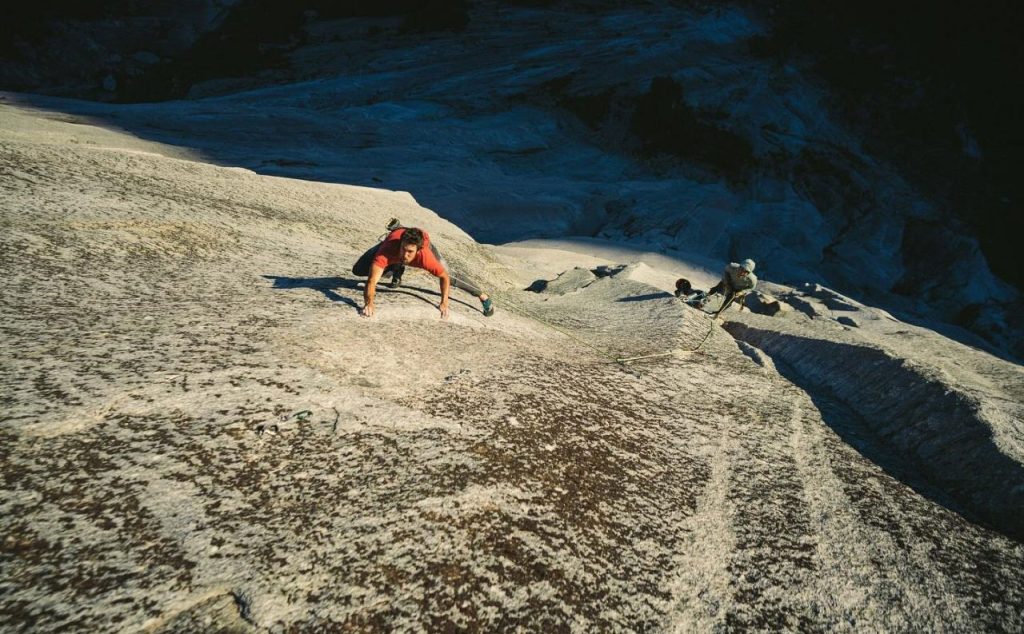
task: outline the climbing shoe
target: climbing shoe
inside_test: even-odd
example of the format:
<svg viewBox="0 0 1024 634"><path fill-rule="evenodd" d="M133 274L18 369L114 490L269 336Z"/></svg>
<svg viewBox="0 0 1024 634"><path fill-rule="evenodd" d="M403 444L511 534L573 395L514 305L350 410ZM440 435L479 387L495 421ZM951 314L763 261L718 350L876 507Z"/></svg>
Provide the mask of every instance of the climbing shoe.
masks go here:
<svg viewBox="0 0 1024 634"><path fill-rule="evenodd" d="M393 289L398 288L401 284L402 276L404 272L404 266L402 267L396 267L392 272L392 277L390 281L387 285L388 287Z"/></svg>
<svg viewBox="0 0 1024 634"><path fill-rule="evenodd" d="M494 310L493 300L490 298L482 301L482 308L484 316L490 317L494 314Z"/></svg>
<svg viewBox="0 0 1024 634"><path fill-rule="evenodd" d="M389 232L401 227L401 221L397 218L391 218L388 223L386 228Z"/></svg>

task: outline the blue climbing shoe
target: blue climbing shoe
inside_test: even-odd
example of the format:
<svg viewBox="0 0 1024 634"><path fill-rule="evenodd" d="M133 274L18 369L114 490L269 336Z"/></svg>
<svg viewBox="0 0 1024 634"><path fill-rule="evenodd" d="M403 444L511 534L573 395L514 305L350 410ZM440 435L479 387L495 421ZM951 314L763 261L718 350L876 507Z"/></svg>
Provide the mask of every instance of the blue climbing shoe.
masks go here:
<svg viewBox="0 0 1024 634"><path fill-rule="evenodd" d="M482 301L482 308L484 316L491 317L494 313L493 299L489 298L487 299Z"/></svg>

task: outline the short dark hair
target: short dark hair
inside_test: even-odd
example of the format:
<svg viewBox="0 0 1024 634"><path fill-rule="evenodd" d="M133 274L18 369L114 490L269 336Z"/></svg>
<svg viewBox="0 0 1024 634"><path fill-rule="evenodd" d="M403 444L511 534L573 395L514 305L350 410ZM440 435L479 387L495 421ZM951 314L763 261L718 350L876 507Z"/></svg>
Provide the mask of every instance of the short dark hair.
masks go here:
<svg viewBox="0 0 1024 634"><path fill-rule="evenodd" d="M401 243L402 247L408 244L413 244L419 248L423 247L425 238L422 230L415 228L406 228L401 237Z"/></svg>

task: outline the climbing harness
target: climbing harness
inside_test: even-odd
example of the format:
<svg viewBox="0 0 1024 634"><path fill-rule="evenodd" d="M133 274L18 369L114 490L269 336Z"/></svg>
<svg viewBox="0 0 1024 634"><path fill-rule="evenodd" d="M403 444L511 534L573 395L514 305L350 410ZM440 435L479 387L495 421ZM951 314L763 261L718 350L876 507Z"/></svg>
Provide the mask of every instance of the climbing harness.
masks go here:
<svg viewBox="0 0 1024 634"><path fill-rule="evenodd" d="M745 307L745 300L747 293L745 292L735 292L727 298L723 303L723 305L714 311L702 311L715 317L716 317L729 307L734 301L739 300L740 308Z"/></svg>

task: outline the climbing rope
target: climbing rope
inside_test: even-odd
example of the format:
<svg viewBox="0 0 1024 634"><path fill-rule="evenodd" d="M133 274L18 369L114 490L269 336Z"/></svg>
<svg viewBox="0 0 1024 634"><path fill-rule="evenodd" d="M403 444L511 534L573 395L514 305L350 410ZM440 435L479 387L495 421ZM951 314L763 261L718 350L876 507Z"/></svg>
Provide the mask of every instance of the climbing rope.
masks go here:
<svg viewBox="0 0 1024 634"><path fill-rule="evenodd" d="M571 332L563 328L524 308L522 305L512 301L509 296L503 293L490 293L488 295L497 296L505 306L511 306L513 310L546 326L554 330L595 351L599 354L615 362L619 360L616 356L605 350L577 336Z"/></svg>
<svg viewBox="0 0 1024 634"><path fill-rule="evenodd" d="M674 349L666 352L628 357L616 356L605 349L593 344L527 309L504 293L489 293L489 295L498 297L504 305L508 306L527 317L564 335L615 363L622 365L635 361L669 356L678 353L694 353L699 351L710 337L714 329L714 322L718 316L732 301L735 297L730 297L709 321L709 328L697 346L689 350ZM388 223L386 233L379 238L383 240L393 230L404 227L397 218L391 218ZM693 216L703 203L698 200L683 220L687 220ZM725 231L724 226L720 231L719 236Z"/></svg>
<svg viewBox="0 0 1024 634"><path fill-rule="evenodd" d="M709 328L697 346L689 350L681 350L676 348L666 352L629 357L617 356L581 338L569 331L526 309L520 304L511 300L509 296L503 293L491 293L501 299L504 305L509 306L515 311L554 330L595 351L602 356L618 364L622 365L635 361L670 356L679 353L693 353L699 351L710 337L714 329L714 318L708 320Z"/></svg>
<svg viewBox="0 0 1024 634"><path fill-rule="evenodd" d="M678 352L685 353L693 353L698 352L710 336L713 331L715 317L708 320L709 324L708 330L698 345L694 348L690 350L682 350L674 349L667 352L624 358L619 358L615 360L619 363L626 363L634 361L661 357L673 355Z"/></svg>

